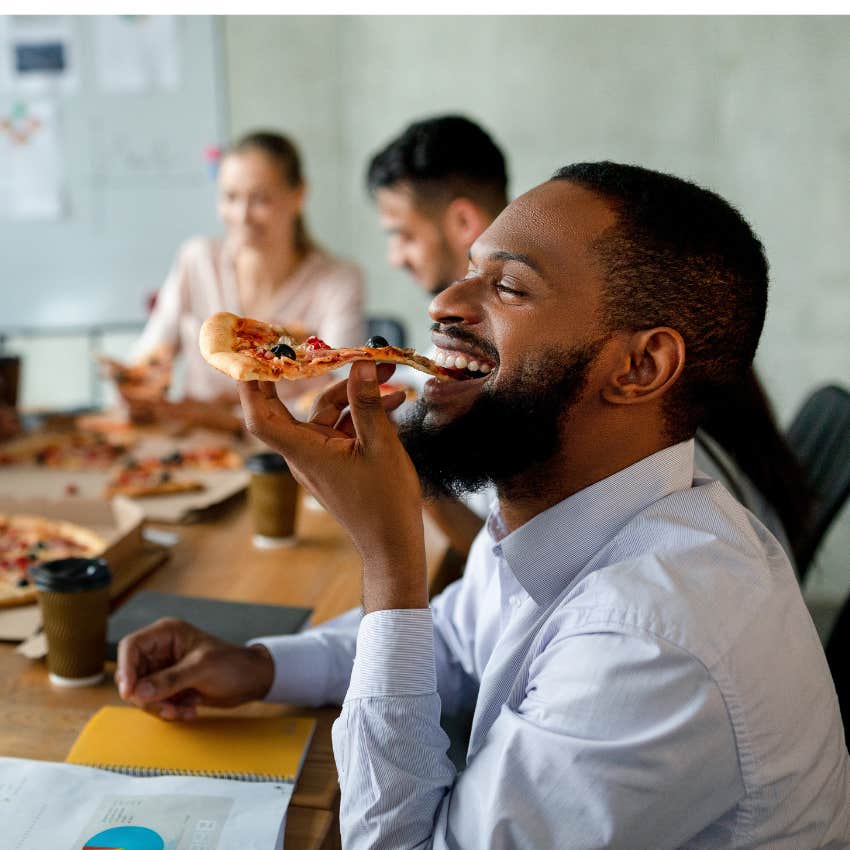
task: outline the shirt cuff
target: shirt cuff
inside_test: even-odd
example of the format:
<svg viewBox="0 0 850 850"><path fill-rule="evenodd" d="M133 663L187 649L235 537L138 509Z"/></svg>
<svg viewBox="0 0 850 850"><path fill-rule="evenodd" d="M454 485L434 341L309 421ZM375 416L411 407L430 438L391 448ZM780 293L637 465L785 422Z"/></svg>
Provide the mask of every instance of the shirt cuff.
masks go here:
<svg viewBox="0 0 850 850"><path fill-rule="evenodd" d="M419 696L436 692L436 675L433 620L430 609L378 610L364 616L359 627L355 660L346 701L359 698L394 696Z"/></svg>
<svg viewBox="0 0 850 850"><path fill-rule="evenodd" d="M317 699L317 695L324 693L327 686L328 666L327 647L316 635L307 632L295 635L261 638L249 641L247 645L262 644L267 648L273 659L275 666L274 678L271 688L264 698L264 702L277 703L312 704Z"/></svg>

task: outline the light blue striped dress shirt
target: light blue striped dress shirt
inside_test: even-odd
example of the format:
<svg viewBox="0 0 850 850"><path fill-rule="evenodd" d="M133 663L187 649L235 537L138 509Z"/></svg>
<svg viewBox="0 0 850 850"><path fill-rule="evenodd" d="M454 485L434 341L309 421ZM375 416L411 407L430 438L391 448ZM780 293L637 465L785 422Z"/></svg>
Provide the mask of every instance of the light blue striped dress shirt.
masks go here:
<svg viewBox="0 0 850 850"><path fill-rule="evenodd" d="M341 788L341 829L345 848L539 848L545 850L704 848L781 848L791 850L850 847L850 770L835 693L819 641L786 556L773 537L716 482L693 471L693 441L663 450L557 504L511 534L505 534L496 510L474 543L465 575L424 610L379 611L360 618L355 612L301 635L263 640L275 657L277 678L267 699L311 704L344 701L332 735ZM448 740L440 725L440 714L475 707L466 769L458 774L446 754Z"/></svg>

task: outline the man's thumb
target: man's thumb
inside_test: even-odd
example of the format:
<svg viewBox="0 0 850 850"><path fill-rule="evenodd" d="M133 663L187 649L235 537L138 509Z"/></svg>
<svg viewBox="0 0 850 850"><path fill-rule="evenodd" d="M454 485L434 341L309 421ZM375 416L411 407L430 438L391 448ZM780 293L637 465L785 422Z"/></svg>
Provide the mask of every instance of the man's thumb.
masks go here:
<svg viewBox="0 0 850 850"><path fill-rule="evenodd" d="M352 366L348 381L348 399L352 419L358 440L365 445L373 438L383 433L388 429L392 430L392 425L383 407L377 376L376 363L369 361L357 361Z"/></svg>
<svg viewBox="0 0 850 850"><path fill-rule="evenodd" d="M153 702L158 702L169 699L178 693L194 686L198 677L198 664L189 657L185 657L176 664L168 668L156 672L144 678L137 681L131 697L134 701L143 705Z"/></svg>

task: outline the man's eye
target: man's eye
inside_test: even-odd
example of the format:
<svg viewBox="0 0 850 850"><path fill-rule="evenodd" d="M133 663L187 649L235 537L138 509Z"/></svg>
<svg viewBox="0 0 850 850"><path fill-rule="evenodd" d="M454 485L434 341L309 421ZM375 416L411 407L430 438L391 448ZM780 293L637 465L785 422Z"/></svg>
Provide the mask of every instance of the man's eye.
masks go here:
<svg viewBox="0 0 850 850"><path fill-rule="evenodd" d="M501 281L495 284L495 289L503 295L513 298L521 298L525 293Z"/></svg>

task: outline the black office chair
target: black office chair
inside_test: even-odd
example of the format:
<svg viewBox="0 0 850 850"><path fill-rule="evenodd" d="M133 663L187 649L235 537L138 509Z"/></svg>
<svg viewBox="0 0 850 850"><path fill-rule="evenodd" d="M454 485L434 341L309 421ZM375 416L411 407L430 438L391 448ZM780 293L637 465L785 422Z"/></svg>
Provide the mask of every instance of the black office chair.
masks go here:
<svg viewBox="0 0 850 850"><path fill-rule="evenodd" d="M814 392L802 405L787 432L788 443L799 461L812 496L812 507L807 526L800 535L794 554L801 581L811 564L816 551L830 526L850 494L850 393L838 386L826 386Z"/></svg>
<svg viewBox="0 0 850 850"><path fill-rule="evenodd" d="M406 330L404 324L398 320L390 317L376 317L367 318L366 322L367 326L367 339L377 335L383 337L391 345L402 348L406 347Z"/></svg>

